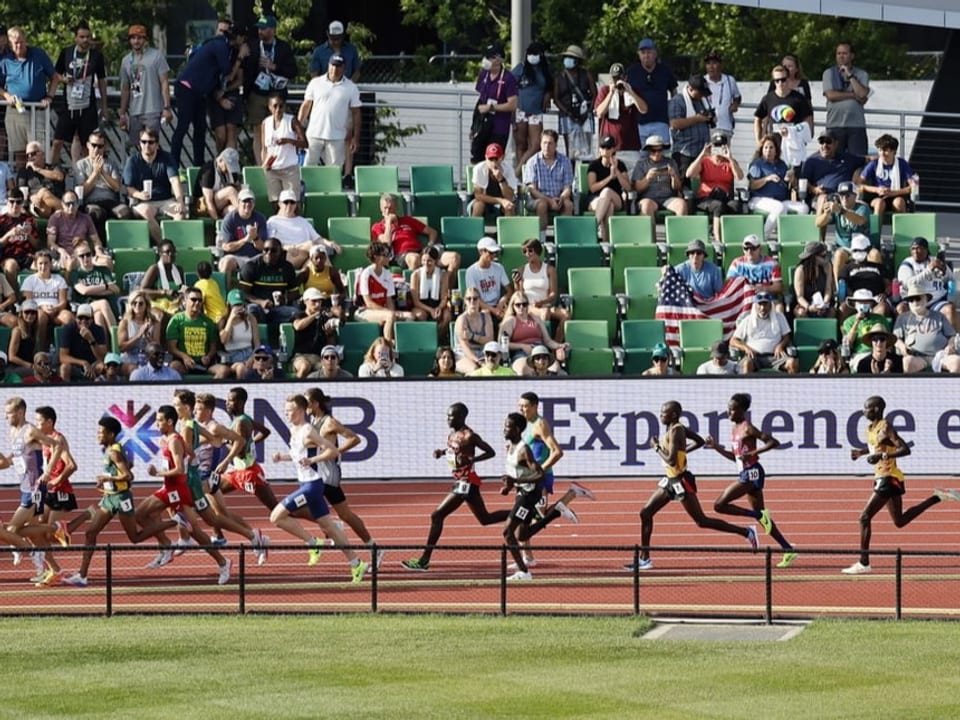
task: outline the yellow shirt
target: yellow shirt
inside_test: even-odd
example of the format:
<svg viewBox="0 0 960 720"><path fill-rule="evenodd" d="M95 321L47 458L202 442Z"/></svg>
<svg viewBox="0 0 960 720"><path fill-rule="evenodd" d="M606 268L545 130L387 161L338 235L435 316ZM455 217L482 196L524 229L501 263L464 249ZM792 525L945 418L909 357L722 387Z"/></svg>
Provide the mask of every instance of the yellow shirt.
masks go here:
<svg viewBox="0 0 960 720"><path fill-rule="evenodd" d="M870 452L878 454L885 453L892 453L897 447L886 438L888 422L884 419L876 422L869 426L867 430L867 442ZM902 481L903 475L896 462L896 458L890 457L887 460L881 459L874 466L876 477L894 477Z"/></svg>
<svg viewBox="0 0 960 720"><path fill-rule="evenodd" d="M671 464L664 460L665 475L669 478L673 478L678 477L684 473L687 469L686 453L685 448L681 448L677 453L676 462Z"/></svg>
<svg viewBox="0 0 960 720"><path fill-rule="evenodd" d="M329 296L338 292L331 279L330 274L330 265L325 265L322 273L317 273L312 263L307 262L307 266L308 273L307 278L304 284L304 291L308 288L315 288Z"/></svg>
<svg viewBox="0 0 960 720"><path fill-rule="evenodd" d="M193 286L203 293L204 301L204 312L213 322L217 323L226 314L227 310L225 301L221 293L219 284L211 278L209 279L198 279Z"/></svg>

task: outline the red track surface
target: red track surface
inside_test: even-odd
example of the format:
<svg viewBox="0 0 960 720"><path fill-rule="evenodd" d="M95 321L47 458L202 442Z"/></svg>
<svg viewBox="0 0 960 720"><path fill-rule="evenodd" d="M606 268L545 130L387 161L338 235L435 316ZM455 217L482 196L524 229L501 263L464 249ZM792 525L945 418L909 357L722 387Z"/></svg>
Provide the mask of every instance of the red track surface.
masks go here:
<svg viewBox="0 0 960 720"><path fill-rule="evenodd" d="M112 612L237 612L242 602L244 611L371 611L371 580L352 586L343 554L328 548L318 566L309 569L299 541L270 526L266 510L252 497L233 493L227 503L272 537L270 562L258 568L249 549L244 553L245 585L239 592L240 539L233 537L223 553L235 563L230 585L216 586L216 565L204 552L193 550L158 571L142 567L157 553L154 543L113 554ZM431 610L465 612L498 612L500 607L500 527L480 527L465 506L449 518L428 574L404 571L398 561L417 554L427 535L430 513L448 489L445 483L347 482L344 490L379 544L392 547L376 579L378 611ZM789 570L773 570L773 614L778 617L829 614L893 615L895 606L894 557L874 554L872 575L848 578L838 571L856 560L859 513L870 492L870 478L804 480L772 478L765 489L768 506L782 531L802 554ZM634 606L634 578L620 567L633 560L632 546L639 542L638 512L654 487L652 479L589 481L598 501L578 500L579 526L559 520L536 538L538 563L534 582L507 585L508 612L563 612L630 613ZM653 540L656 569L641 574L639 592L641 611L761 617L765 608L764 553L751 554L740 537L698 529L677 504L672 503L657 516ZM0 613L105 612L105 553L97 552L91 569L90 588L35 588L25 579L34 573L27 559L18 568L0 554ZM959 614L960 554L953 557L904 557L903 615L938 616ZM874 519L873 550L956 551L960 548L960 503L942 503L899 531L883 511ZM923 478L909 480L905 505L913 505L946 481ZM708 513L729 478L699 480L701 502ZM99 537L99 544L128 544L116 521ZM488 508L507 507L510 501L497 493L497 483L485 485ZM72 571L80 564L77 550L56 553L63 568ZM0 491L0 502L7 518L17 502L13 488ZM762 548L773 545L772 563L779 561L779 548L767 537L761 537ZM81 507L95 500L93 491L81 490ZM735 524L747 524L747 518L725 517ZM144 498L148 486L140 485L134 494ZM75 544L83 544L83 530L74 535ZM278 497L291 486L278 484Z"/></svg>

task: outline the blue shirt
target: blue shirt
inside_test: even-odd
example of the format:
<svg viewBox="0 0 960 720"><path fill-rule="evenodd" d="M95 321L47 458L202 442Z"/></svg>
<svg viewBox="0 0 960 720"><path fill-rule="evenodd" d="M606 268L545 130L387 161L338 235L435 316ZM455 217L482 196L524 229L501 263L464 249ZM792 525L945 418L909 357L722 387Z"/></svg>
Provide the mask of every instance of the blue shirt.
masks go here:
<svg viewBox="0 0 960 720"><path fill-rule="evenodd" d="M26 57L22 60L15 57L11 54L0 56L0 85L6 88L7 92L20 98L26 102L38 102L47 96L48 81L54 77L55 71L53 63L47 54L41 49L33 47L28 47Z"/></svg>
<svg viewBox="0 0 960 720"><path fill-rule="evenodd" d="M143 157L141 153L135 153L128 157L123 168L122 179L125 186L137 189L143 189L143 180L152 180L153 184L151 200L169 200L172 196L171 178L180 176L177 164L166 150L158 150L154 160L148 163Z"/></svg>
<svg viewBox="0 0 960 720"><path fill-rule="evenodd" d="M881 187L891 188L891 179L890 174L894 165L887 166L882 164L881 159L875 159L870 162L861 173L862 177L866 184ZM895 160L899 168L900 189L907 188L909 180L913 174L913 171L909 164L904 158L896 157Z"/></svg>
<svg viewBox="0 0 960 720"><path fill-rule="evenodd" d="M801 168L800 177L807 179L811 185L819 185L828 192L835 192L841 182L852 181L854 171L863 165L862 157L845 152L828 159L823 157L818 153L813 154L805 160Z"/></svg>
<svg viewBox="0 0 960 720"><path fill-rule="evenodd" d="M559 197L565 188L572 188L573 180L573 174L571 164L568 158L560 152L556 153L552 167L545 161L541 152L537 152L526 163L523 170L523 183L528 184L535 184L540 193L552 198Z"/></svg>
<svg viewBox="0 0 960 720"><path fill-rule="evenodd" d="M640 115L640 123L646 123L657 122L668 123L668 109L669 93L677 89L677 82L669 68L658 62L652 71L648 72L639 61L628 66L626 73L627 81L648 105L648 112Z"/></svg>
<svg viewBox="0 0 960 720"><path fill-rule="evenodd" d="M518 85L518 109L528 115L541 115L544 111L543 103L545 94L550 88L545 74L542 65L533 66L532 78L523 72L526 64L522 63L515 66L512 71Z"/></svg>
<svg viewBox="0 0 960 720"><path fill-rule="evenodd" d="M688 260L673 267L692 290L702 297L709 298L719 293L723 285L723 280L720 268L712 262L705 260L699 272L695 272Z"/></svg>
<svg viewBox="0 0 960 720"><path fill-rule="evenodd" d="M339 51L332 48L327 41L315 47L309 67L310 73L322 74L326 73L330 58L335 54L339 54L344 60L344 77L350 79L360 70L361 62L358 51L352 43L344 41Z"/></svg>
<svg viewBox="0 0 960 720"><path fill-rule="evenodd" d="M164 366L159 369L155 369L152 365L146 364L134 370L131 374L129 378L131 382L149 382L172 381L178 381L182 380L181 374L169 367Z"/></svg>
<svg viewBox="0 0 960 720"><path fill-rule="evenodd" d="M789 199L789 190L784 179L788 169L786 163L780 159L771 164L762 158L758 158L751 163L747 172L749 180L755 180L775 174L781 178L781 182L777 183L768 182L756 190L750 190L750 195L754 197L767 197L781 201Z"/></svg>
<svg viewBox="0 0 960 720"><path fill-rule="evenodd" d="M205 96L210 94L218 88L223 78L229 74L232 68L231 64L229 40L226 36L220 35L209 39L192 52L186 64L178 76L178 82L185 84L198 94Z"/></svg>

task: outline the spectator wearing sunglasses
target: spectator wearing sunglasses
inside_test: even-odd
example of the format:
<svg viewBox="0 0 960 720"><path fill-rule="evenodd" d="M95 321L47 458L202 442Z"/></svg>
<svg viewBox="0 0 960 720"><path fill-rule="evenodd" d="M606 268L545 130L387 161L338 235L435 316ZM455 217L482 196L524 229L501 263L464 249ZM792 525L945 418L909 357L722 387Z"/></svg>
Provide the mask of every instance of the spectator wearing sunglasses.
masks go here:
<svg viewBox="0 0 960 720"><path fill-rule="evenodd" d="M247 381L270 381L283 378L284 374L271 347L267 345L259 345L246 363L246 368L239 379Z"/></svg>
<svg viewBox="0 0 960 720"><path fill-rule="evenodd" d="M642 376L672 376L678 374L672 362L672 354L665 343L657 343L654 347L652 352L651 367L642 372Z"/></svg>
<svg viewBox="0 0 960 720"><path fill-rule="evenodd" d="M23 384L39 385L56 384L62 383L63 381L59 374L54 372L50 362L50 357L48 353L44 351L40 351L33 354L33 362L29 369L32 373L23 378Z"/></svg>
<svg viewBox="0 0 960 720"><path fill-rule="evenodd" d="M295 304L298 286L296 272L292 264L284 256L284 249L277 238L271 237L264 244L263 253L246 264L241 271L239 281L239 288L247 302L249 311L256 317L259 322L280 323L291 322L297 311Z"/></svg>
<svg viewBox="0 0 960 720"><path fill-rule="evenodd" d="M77 180L78 196L82 200L80 206L92 219L98 234L101 238L105 237L105 222L109 219L130 219L134 216L129 206L121 200L120 193L122 182L120 169L106 154L106 134L100 130L96 130L89 135L87 142L87 155L77 160L74 166L74 173Z"/></svg>
<svg viewBox="0 0 960 720"><path fill-rule="evenodd" d="M103 362L108 350L106 329L94 323L93 308L88 304L80 304L77 309L75 319L65 324L59 350L60 374L64 382L75 381L91 382L103 372Z"/></svg>
<svg viewBox="0 0 960 720"><path fill-rule="evenodd" d="M841 184L852 182L854 177L858 176L859 170L864 165L864 158L844 151L838 153L836 136L832 130L825 130L818 138L819 151L807 157L801 168L800 177L808 181L809 201L815 203L815 212L819 213L832 195L838 192ZM824 239L823 229L820 240Z"/></svg>
<svg viewBox="0 0 960 720"><path fill-rule="evenodd" d="M225 379L230 376L230 366L219 362L219 346L218 327L203 312L203 293L195 288L191 288L186 291L185 310L177 313L170 319L165 332L167 351L174 357L169 366L182 375L193 374L209 374L218 379Z"/></svg>
<svg viewBox="0 0 960 720"><path fill-rule="evenodd" d="M15 289L19 288L18 276L21 271L29 270L34 261L34 254L40 247L40 240L35 220L32 216L25 212L25 198L19 189L15 188L8 192L6 204L6 213L0 216L0 258L3 264L3 270L10 285Z"/></svg>
<svg viewBox="0 0 960 720"><path fill-rule="evenodd" d="M353 378L352 374L340 366L341 360L338 348L332 345L328 345L323 347L319 356L321 360L320 367L306 376L310 379L325 379L332 380Z"/></svg>
<svg viewBox="0 0 960 720"><path fill-rule="evenodd" d="M231 275L237 272L248 262L262 252L264 240L268 237L267 218L255 208L256 196L249 188L242 188L238 194L239 207L226 214L217 233L216 242L218 248L224 253L219 262L219 271Z"/></svg>
<svg viewBox="0 0 960 720"><path fill-rule="evenodd" d="M782 156L788 167L797 167L803 162L806 147L813 135L814 122L813 111L809 95L805 95L791 88L789 71L783 65L777 65L772 70L771 88L758 105L754 114L754 137L758 147L765 135L772 134L780 136Z"/></svg>
<svg viewBox="0 0 960 720"><path fill-rule="evenodd" d="M139 150L131 153L124 166L122 178L128 196L133 203L132 208L135 215L148 221L152 241L158 245L162 237L158 216L165 216L176 220L185 219L184 197L185 191L180 181L178 164L170 153L159 148L159 137L157 132L151 129L143 129L139 134Z"/></svg>
<svg viewBox="0 0 960 720"><path fill-rule="evenodd" d="M30 210L38 217L47 218L61 208L61 198L65 189L65 173L61 166L47 164L43 148L38 141L30 141L26 147L26 163L18 172L15 180L16 186L20 188L27 187Z"/></svg>
<svg viewBox="0 0 960 720"><path fill-rule="evenodd" d="M74 191L66 191L63 196L61 209L53 213L47 224L47 244L59 267L67 271L74 270L79 266L79 248L81 243L92 251L92 264L112 270L113 260L105 251L99 234L90 216L79 212L79 203L77 195Z"/></svg>
<svg viewBox="0 0 960 720"><path fill-rule="evenodd" d="M89 303L93 308L96 323L105 328L115 327L117 323L115 309L120 290L110 269L94 265L94 253L88 242L82 241L76 245L76 257L79 264L73 274L72 298L74 302Z"/></svg>
<svg viewBox="0 0 960 720"><path fill-rule="evenodd" d="M322 237L308 220L298 214L298 194L290 190L284 190L280 193L278 212L267 220L268 237L278 238L287 252L287 259L298 270L306 263L311 248L317 244L323 244L333 249L336 253L340 253L340 246Z"/></svg>

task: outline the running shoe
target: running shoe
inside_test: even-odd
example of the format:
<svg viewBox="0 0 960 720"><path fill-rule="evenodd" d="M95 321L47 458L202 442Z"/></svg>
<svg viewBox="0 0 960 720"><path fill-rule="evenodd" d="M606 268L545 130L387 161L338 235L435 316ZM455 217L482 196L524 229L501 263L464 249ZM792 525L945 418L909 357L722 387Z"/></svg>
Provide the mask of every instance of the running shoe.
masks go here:
<svg viewBox="0 0 960 720"><path fill-rule="evenodd" d="M790 550L784 553L783 557L780 562L775 566L778 568L786 568L790 567L799 554L795 551Z"/></svg>
<svg viewBox="0 0 960 720"><path fill-rule="evenodd" d="M192 525L184 513L177 511L172 517L178 526L184 529L189 534L192 530Z"/></svg>
<svg viewBox="0 0 960 720"><path fill-rule="evenodd" d="M45 558L45 552L37 550L30 553L31 559L35 568L37 575L42 578L47 569Z"/></svg>
<svg viewBox="0 0 960 720"><path fill-rule="evenodd" d="M566 506L562 501L558 501L555 506L555 508L563 518L574 524L579 524L579 519L572 509Z"/></svg>
<svg viewBox="0 0 960 720"><path fill-rule="evenodd" d="M228 544L228 540L223 536L216 536L216 535L211 538L210 544L215 547L222 547Z"/></svg>
<svg viewBox="0 0 960 720"><path fill-rule="evenodd" d="M20 551L14 551L12 554L12 564L15 566L19 566L22 561L23 553Z"/></svg>
<svg viewBox="0 0 960 720"><path fill-rule="evenodd" d="M62 584L75 587L87 587L88 583L88 579L84 577L78 572L62 579Z"/></svg>
<svg viewBox="0 0 960 720"><path fill-rule="evenodd" d="M370 565L364 561L360 560L356 564L351 567L352 583L356 584L361 582Z"/></svg>
<svg viewBox="0 0 960 720"><path fill-rule="evenodd" d="M64 547L69 547L71 543L71 537L67 523L59 519L55 524L54 538Z"/></svg>
<svg viewBox="0 0 960 720"><path fill-rule="evenodd" d="M507 577L507 581L525 581L532 580L532 574L528 571L522 571L518 570L518 571L511 575Z"/></svg>
<svg viewBox="0 0 960 720"><path fill-rule="evenodd" d="M747 528L748 535L747 533L746 540L750 545L753 550L758 550L759 544L756 527L752 525Z"/></svg>
<svg viewBox="0 0 960 720"><path fill-rule="evenodd" d="M267 562L269 552L268 547L270 540L268 536L263 535L260 530L253 530L254 537L253 540L254 550L257 560L257 564L261 566Z"/></svg>
<svg viewBox="0 0 960 720"><path fill-rule="evenodd" d="M960 491L953 489L936 488L934 491L934 495L942 501L960 501Z"/></svg>
<svg viewBox="0 0 960 720"><path fill-rule="evenodd" d="M652 559L646 558L648 559L639 559L635 566L634 562L624 566L624 570L631 572L635 570L646 570L653 569L654 565Z"/></svg>
<svg viewBox="0 0 960 720"><path fill-rule="evenodd" d="M773 526L773 522L769 512L767 509L763 509L760 514L758 521L761 526L767 534L770 534Z"/></svg>
<svg viewBox="0 0 960 720"><path fill-rule="evenodd" d="M409 571L420 572L427 572L429 569L429 563L423 562L418 558L412 558L412 559L401 561L402 567Z"/></svg>
<svg viewBox="0 0 960 720"><path fill-rule="evenodd" d="M50 570L44 561L44 564L37 568L35 568L35 573L30 579L29 577L29 582L34 583L41 583L46 576Z"/></svg>
<svg viewBox="0 0 960 720"><path fill-rule="evenodd" d="M577 497L584 497L591 500L597 500L595 495L588 487L576 482L570 482L570 489L574 492Z"/></svg>
<svg viewBox="0 0 960 720"><path fill-rule="evenodd" d="M35 582L35 587L44 587L61 584L66 574L62 571L55 571L52 569L48 569L41 579Z"/></svg>
<svg viewBox="0 0 960 720"><path fill-rule="evenodd" d="M852 575L857 575L870 573L872 569L870 565L865 565L858 561L852 565L841 570L841 574Z"/></svg>
<svg viewBox="0 0 960 720"><path fill-rule="evenodd" d="M228 583L230 578L232 566L232 560L227 557L223 566L220 567L218 573L218 585L224 585Z"/></svg>
<svg viewBox="0 0 960 720"><path fill-rule="evenodd" d="M169 549L164 549L159 552L156 557L145 566L146 568L155 569L166 565L172 562L174 558L173 550Z"/></svg>
<svg viewBox="0 0 960 720"><path fill-rule="evenodd" d="M310 547L309 552L308 566L315 566L319 561L322 555L324 543L322 538L318 538L314 537L313 543Z"/></svg>
<svg viewBox="0 0 960 720"><path fill-rule="evenodd" d="M179 539L174 543L175 549L173 553L177 557L183 555L189 547L194 547L198 546L198 542L192 538L189 538L185 540Z"/></svg>
<svg viewBox="0 0 960 720"><path fill-rule="evenodd" d="M524 562L528 569L531 569L537 566L537 562L536 558L524 556ZM507 566L509 570L519 570L518 566L515 562L511 563Z"/></svg>

